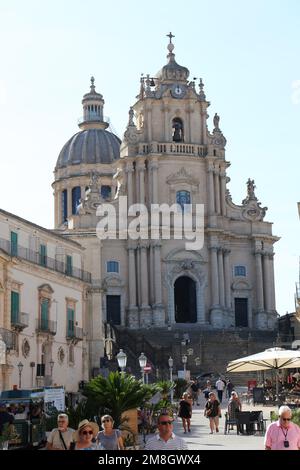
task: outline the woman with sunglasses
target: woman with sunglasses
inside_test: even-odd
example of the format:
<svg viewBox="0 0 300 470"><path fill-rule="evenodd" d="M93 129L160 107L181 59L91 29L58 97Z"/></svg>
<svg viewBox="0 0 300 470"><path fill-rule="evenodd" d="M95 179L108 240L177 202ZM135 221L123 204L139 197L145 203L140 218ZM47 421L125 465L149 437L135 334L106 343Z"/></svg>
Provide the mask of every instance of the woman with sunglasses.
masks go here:
<svg viewBox="0 0 300 470"><path fill-rule="evenodd" d="M95 442L95 439L99 431L99 428L97 424L86 419L79 423L78 428L75 432L73 436L75 443L74 450L95 450L100 449Z"/></svg>
<svg viewBox="0 0 300 470"><path fill-rule="evenodd" d="M101 446L102 449L107 450L124 450L124 445L122 436L120 430L113 428L114 423L113 418L109 415L104 415L101 419L101 423L103 430L98 433L97 437L97 441Z"/></svg>

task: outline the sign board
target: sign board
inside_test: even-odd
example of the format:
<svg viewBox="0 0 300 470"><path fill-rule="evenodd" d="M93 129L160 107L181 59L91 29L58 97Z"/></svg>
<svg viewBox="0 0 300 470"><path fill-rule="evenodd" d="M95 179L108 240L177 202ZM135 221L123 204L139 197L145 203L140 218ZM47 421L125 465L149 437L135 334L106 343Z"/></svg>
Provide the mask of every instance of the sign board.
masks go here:
<svg viewBox="0 0 300 470"><path fill-rule="evenodd" d="M187 381L190 381L190 372L189 370L183 371L185 370L179 370L177 371L178 379L183 379Z"/></svg>
<svg viewBox="0 0 300 470"><path fill-rule="evenodd" d="M0 365L2 364L6 364L6 345L2 338L1 334L0 337Z"/></svg>
<svg viewBox="0 0 300 470"><path fill-rule="evenodd" d="M52 408L56 408L56 410L60 411L64 411L65 409L65 392L64 387L45 387L44 392L45 393L44 398L44 405L46 413Z"/></svg>

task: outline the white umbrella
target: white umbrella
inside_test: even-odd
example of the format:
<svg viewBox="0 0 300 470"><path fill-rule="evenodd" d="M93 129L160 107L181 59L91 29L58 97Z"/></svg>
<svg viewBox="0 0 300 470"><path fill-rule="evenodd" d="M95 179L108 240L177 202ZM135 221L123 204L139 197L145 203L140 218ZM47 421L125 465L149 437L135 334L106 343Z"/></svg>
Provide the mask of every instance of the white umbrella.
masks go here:
<svg viewBox="0 0 300 470"><path fill-rule="evenodd" d="M259 353L241 358L230 362L227 367L227 372L243 372L263 370L275 370L287 368L295 368L300 367L300 350L288 350L276 347L275 348L271 348ZM276 394L278 399L278 377L276 373Z"/></svg>

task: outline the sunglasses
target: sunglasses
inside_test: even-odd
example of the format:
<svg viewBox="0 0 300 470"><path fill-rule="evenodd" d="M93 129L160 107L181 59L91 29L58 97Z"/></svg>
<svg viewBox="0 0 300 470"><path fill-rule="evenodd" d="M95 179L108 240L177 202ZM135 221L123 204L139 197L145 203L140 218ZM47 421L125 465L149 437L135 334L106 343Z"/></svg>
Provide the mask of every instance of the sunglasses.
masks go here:
<svg viewBox="0 0 300 470"><path fill-rule="evenodd" d="M291 421L291 418L281 418L281 420L286 421Z"/></svg>
<svg viewBox="0 0 300 470"><path fill-rule="evenodd" d="M104 419L103 418L102 423L106 422L110 422L112 420L108 419Z"/></svg>
<svg viewBox="0 0 300 470"><path fill-rule="evenodd" d="M89 430L91 431L84 430L86 431L82 431L82 434L85 435L93 435L93 431Z"/></svg>
<svg viewBox="0 0 300 470"><path fill-rule="evenodd" d="M171 421L160 421L160 423L158 424L163 425L172 425L173 422Z"/></svg>

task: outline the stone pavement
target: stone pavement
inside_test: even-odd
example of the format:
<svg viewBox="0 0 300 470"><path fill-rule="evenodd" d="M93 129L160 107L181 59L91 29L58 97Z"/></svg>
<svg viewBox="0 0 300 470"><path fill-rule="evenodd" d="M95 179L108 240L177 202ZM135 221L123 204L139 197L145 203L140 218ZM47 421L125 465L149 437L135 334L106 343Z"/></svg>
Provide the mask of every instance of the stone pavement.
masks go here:
<svg viewBox="0 0 300 470"><path fill-rule="evenodd" d="M228 399L223 399L222 408L222 417L220 421L219 433L210 434L209 421L204 415L204 410L205 400L202 395L200 398L200 406L194 406L191 424L191 432L184 435L181 418L177 418L174 422L174 433L185 439L188 444L189 450L199 450L203 449L208 450L264 450L264 436L258 435L258 433L254 435L237 435L236 431L236 427L228 434L224 435L225 414L227 410ZM255 407L251 404L246 404L242 403L242 411L249 411L262 410L264 418L268 419L267 426L270 422L270 411L276 410L275 407L256 405Z"/></svg>

